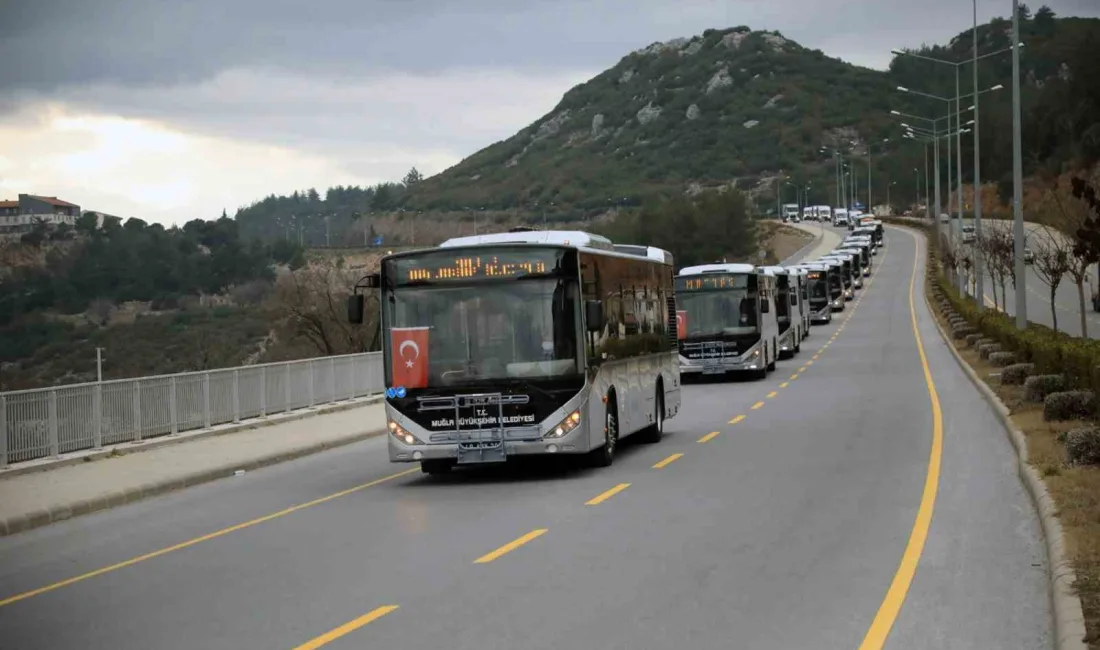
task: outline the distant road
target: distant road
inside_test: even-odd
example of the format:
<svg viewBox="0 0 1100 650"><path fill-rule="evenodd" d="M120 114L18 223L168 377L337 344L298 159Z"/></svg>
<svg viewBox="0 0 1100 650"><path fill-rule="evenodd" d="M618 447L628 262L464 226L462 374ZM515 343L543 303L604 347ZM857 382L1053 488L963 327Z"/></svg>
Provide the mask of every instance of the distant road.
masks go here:
<svg viewBox="0 0 1100 650"><path fill-rule="evenodd" d="M890 227L870 284L831 325L815 327L801 354L762 382L712 382L685 386L682 409L658 445L625 444L611 468L566 470L550 466L502 468L427 478L414 466L389 464L384 437L0 539L0 638L6 648L25 650L362 649L500 650L789 648L1033 650L1052 647L1048 570L1036 514L1016 475L1014 453L998 420L950 355L922 298L924 247L919 237Z"/></svg>

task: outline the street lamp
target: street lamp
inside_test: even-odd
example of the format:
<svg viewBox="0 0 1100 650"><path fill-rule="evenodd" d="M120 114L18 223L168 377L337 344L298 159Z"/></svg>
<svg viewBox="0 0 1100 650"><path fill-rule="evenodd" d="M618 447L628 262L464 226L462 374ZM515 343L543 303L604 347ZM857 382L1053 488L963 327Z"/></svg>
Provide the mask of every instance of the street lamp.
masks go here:
<svg viewBox="0 0 1100 650"><path fill-rule="evenodd" d="M1019 61L1020 42L1019 38L1019 11L1018 0L1013 0L1012 5L1013 15L1012 24L1014 49L1012 54L1013 80L1013 163L1014 240L1015 276L1019 280L1016 284L1016 326L1020 331L1027 328L1025 273L1024 258L1024 232L1022 210L1022 154L1021 131L1021 111Z"/></svg>
<svg viewBox="0 0 1100 650"><path fill-rule="evenodd" d="M978 89L978 65L979 60L1009 52L1013 52L1014 72L1018 72L1018 62L1019 50L1025 45L1020 42L1016 16L1018 0L1013 0L1014 28L1012 46L979 56L978 47L977 0L973 0L973 52L970 61L955 62L897 49L892 50L893 55L908 56L955 67L956 99L959 100L959 72L962 65L970 62L973 66L973 90L975 118L977 118L978 97L981 93ZM975 190L975 235L980 237L982 231L980 189L980 148L977 122L975 122L974 171L973 183ZM984 308L982 296L984 289L983 282L984 272L979 258L977 264L977 303L979 311ZM961 221L962 210L961 203L962 184L961 171L961 139L957 144L959 191L957 198L959 216ZM1004 87L999 84L988 90L999 90ZM1018 263L1019 269L1022 273L1022 263Z"/></svg>
<svg viewBox="0 0 1100 650"><path fill-rule="evenodd" d="M915 90L902 86L896 86L899 91L942 101L948 105L948 118L951 114L951 103L955 102L956 146L956 165L957 187L955 201L957 215L960 228L963 215L962 202L961 134L965 132L961 127L962 99L973 96L976 103L980 94L1003 89L1001 83L981 91L976 89L973 93L963 95L959 93L958 82L959 64L943 61L939 62L955 65L956 71L956 95L953 99ZM951 150L948 145L948 166L950 171ZM950 191L948 197L948 212L950 212ZM957 234L957 227L951 227L953 234ZM960 292L965 293L965 288L960 285ZM977 108L975 103L971 108Z"/></svg>

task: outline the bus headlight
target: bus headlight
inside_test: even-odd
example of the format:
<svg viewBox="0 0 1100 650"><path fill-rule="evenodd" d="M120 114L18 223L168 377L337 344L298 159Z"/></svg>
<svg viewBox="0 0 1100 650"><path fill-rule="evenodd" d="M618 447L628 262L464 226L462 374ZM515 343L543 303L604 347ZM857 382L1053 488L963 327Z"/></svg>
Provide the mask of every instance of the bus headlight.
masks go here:
<svg viewBox="0 0 1100 650"><path fill-rule="evenodd" d="M556 426L543 436L546 438L561 438L570 432L578 426L581 420L581 415L579 410L571 413Z"/></svg>
<svg viewBox="0 0 1100 650"><path fill-rule="evenodd" d="M392 435L400 441L408 445L420 445L425 444L391 419L388 423L388 427Z"/></svg>

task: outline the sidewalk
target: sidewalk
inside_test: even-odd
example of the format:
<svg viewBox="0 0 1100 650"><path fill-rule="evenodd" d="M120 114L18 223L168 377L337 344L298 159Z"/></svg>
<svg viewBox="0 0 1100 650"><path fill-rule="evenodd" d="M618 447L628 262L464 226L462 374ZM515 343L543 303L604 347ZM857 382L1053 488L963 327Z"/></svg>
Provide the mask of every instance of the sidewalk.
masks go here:
<svg viewBox="0 0 1100 650"><path fill-rule="evenodd" d="M381 434L385 431L384 406L377 398L352 407L283 421L265 426L238 426L238 430L215 431L173 444L160 444L139 452L130 452L72 464L71 459L54 462L55 467L5 476L0 472L0 536L7 535L193 485L233 475L236 470L249 470L293 459Z"/></svg>

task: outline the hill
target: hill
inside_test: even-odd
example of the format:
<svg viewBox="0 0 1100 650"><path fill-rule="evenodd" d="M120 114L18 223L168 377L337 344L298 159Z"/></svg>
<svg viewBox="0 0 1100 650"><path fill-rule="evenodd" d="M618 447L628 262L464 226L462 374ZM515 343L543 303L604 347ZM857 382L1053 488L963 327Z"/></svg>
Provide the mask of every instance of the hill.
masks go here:
<svg viewBox="0 0 1100 650"><path fill-rule="evenodd" d="M821 148L838 147L855 159L858 188L866 187L866 142L876 142L871 161L875 203L890 199L898 208L914 203L924 166L924 147L902 138L901 121L890 110L935 117L946 112L945 103L897 91L898 85L949 98L955 95L954 67L898 55L887 72L862 68L804 47L774 31L755 31L743 26L650 45L628 54L613 67L568 91L553 109L510 138L488 146L434 177L422 178L414 169L403 183L389 183L370 188L331 188L323 198L314 190L267 198L238 212L243 233L269 240L299 232L307 245L348 245L381 234L388 243L431 243L430 233L472 233L476 227L498 228L525 220L552 225L594 220L642 205L658 195L694 194L703 189L736 187L751 194L758 212L770 211L776 202L777 179L783 178L782 201L795 201L794 186L810 188L803 201L833 203L837 194L832 154ZM1033 14L1021 6L1025 174L1053 174L1100 160L1100 57L1100 19L1058 18L1045 6ZM1003 200L1008 197L1011 174L1011 57L1005 52L980 62L982 88L1000 84L1004 90L981 96L983 179L996 185ZM914 53L955 61L969 58L973 35L968 28L946 44L919 47ZM979 27L979 51L984 54L1009 48L1011 20L1000 18ZM971 92L970 66L960 66L962 94ZM963 137L963 158L971 160L973 142ZM964 181L971 181L971 165L963 164Z"/></svg>
<svg viewBox="0 0 1100 650"><path fill-rule="evenodd" d="M945 114L946 104L897 91L898 85L945 97L955 97L954 67L898 55L887 73L854 66L788 40L780 34L739 27L649 46L625 56L617 65L569 91L552 111L504 142L496 143L416 186L408 201L413 208L446 210L469 204L493 207L553 205L581 212L620 203L637 204L653 194L732 184L746 190L766 190L761 201L774 203L774 177L790 177L824 200L835 196L834 163L820 149L839 145L864 163L867 142L894 141L872 151L874 177L903 180L893 196L915 198L913 167L923 168L923 149L901 139L899 122L889 111L935 116ZM1024 7L1020 38L1027 44L1022 62L1029 166L1033 172L1100 158L1100 63L1094 55L1100 45L1100 20L1056 17L1045 7L1034 16ZM980 62L981 88L1001 84L1005 91L983 96L981 138L988 154L986 178L1002 180L1011 173L1011 57L1007 52ZM979 53L997 52L1011 46L1011 20L998 19L979 27ZM967 29L945 46L925 46L915 53L947 60L966 61L972 53L972 31ZM962 65L961 93L972 92L971 67ZM861 185L866 181L866 167L856 166ZM964 139L964 161L972 145Z"/></svg>

